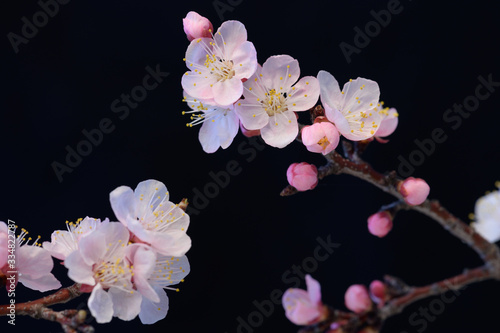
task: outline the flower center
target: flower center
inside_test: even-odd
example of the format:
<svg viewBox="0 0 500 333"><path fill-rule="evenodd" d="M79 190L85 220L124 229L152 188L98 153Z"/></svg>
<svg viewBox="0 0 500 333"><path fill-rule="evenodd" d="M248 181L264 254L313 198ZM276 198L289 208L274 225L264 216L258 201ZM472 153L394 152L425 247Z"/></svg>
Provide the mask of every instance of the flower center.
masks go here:
<svg viewBox="0 0 500 333"><path fill-rule="evenodd" d="M268 115L271 116L288 111L286 100L287 96L286 92L282 93L278 93L274 88L267 93L265 93L265 99L261 103Z"/></svg>
<svg viewBox="0 0 500 333"><path fill-rule="evenodd" d="M317 143L319 145L324 149L326 149L326 148L330 143L326 136L324 136L324 137L320 139Z"/></svg>
<svg viewBox="0 0 500 333"><path fill-rule="evenodd" d="M214 54L211 56L207 54L206 56L206 60L204 64L210 70L210 74L214 75L218 81L224 81L233 78L235 74L233 67L233 60L227 60L219 58Z"/></svg>
<svg viewBox="0 0 500 333"><path fill-rule="evenodd" d="M94 268L94 277L96 281L101 284L104 289L111 287L115 287L128 292L132 292L133 286L132 287L131 277L133 276L132 269L133 267L127 264L119 258L115 262L103 260L100 264L96 264Z"/></svg>

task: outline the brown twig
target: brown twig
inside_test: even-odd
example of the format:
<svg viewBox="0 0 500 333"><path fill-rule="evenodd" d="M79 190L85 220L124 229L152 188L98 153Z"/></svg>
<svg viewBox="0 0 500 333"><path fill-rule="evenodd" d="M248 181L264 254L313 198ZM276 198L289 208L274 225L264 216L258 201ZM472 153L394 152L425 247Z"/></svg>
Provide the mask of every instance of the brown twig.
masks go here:
<svg viewBox="0 0 500 333"><path fill-rule="evenodd" d="M55 311L49 308L49 306L57 304L65 303L81 295L81 284L77 283L69 287L62 288L52 294L36 300L17 304L15 304L15 311L12 313L16 316L20 316L23 315L30 316L36 319L43 319L60 323L64 330L64 332L70 333L79 332L92 332L95 330L90 326L84 324L86 313L84 310L71 310ZM0 305L0 316L7 316L11 314L13 309L9 308L9 305Z"/></svg>

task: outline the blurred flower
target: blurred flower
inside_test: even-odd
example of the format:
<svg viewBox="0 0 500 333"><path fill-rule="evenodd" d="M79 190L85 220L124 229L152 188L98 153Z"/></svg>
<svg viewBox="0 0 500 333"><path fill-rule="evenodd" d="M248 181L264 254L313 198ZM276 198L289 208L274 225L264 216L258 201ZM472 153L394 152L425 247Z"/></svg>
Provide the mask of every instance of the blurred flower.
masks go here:
<svg viewBox="0 0 500 333"><path fill-rule="evenodd" d="M284 294L282 299L287 318L296 325L310 325L323 320L326 314L326 310L321 300L321 291L320 284L314 279L310 275L306 275L306 279L307 291L302 289L292 288L288 289Z"/></svg>
<svg viewBox="0 0 500 333"><path fill-rule="evenodd" d="M475 230L489 242L497 242L500 238L500 191L497 190L485 195L477 200L475 207L475 222L471 224Z"/></svg>
<svg viewBox="0 0 500 333"><path fill-rule="evenodd" d="M351 285L347 290L345 294L345 304L347 308L356 313L361 313L367 311L371 309L372 303L368 291L364 285L357 284L355 285Z"/></svg>
<svg viewBox="0 0 500 333"><path fill-rule="evenodd" d="M378 212L372 215L368 219L368 228L370 233L374 235L379 237L383 237L387 235L390 231L392 229L393 225L392 217L390 213L386 211L381 211L383 212Z"/></svg>

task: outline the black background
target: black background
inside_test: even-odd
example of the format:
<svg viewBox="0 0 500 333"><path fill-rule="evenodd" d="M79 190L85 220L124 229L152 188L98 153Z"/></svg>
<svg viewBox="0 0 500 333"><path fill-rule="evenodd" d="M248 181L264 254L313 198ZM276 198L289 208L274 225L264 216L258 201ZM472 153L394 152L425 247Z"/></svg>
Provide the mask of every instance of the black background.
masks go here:
<svg viewBox="0 0 500 333"><path fill-rule="evenodd" d="M444 112L475 92L480 75L500 82L498 10L487 1L401 1L402 9L348 64L339 46L342 41L354 45L355 27L362 29L374 19L370 12L386 9L389 1L232 1L232 8L219 15L212 1L70 1L26 44L21 44L16 55L7 37L8 32L21 33L23 15L30 20L40 8L36 1L12 1L1 4L1 44L0 136L1 165L0 182L1 220L11 219L46 241L54 229L64 229L64 222L87 216L115 219L107 195L120 184L135 187L138 182L152 178L165 182L173 200L194 199L195 188L201 191L212 179L209 173L223 171L231 160L237 161L241 171L196 215L192 215L189 233L194 244L188 254L192 269L179 293L170 292L170 310L165 320L151 326L142 326L138 319L128 323L115 319L109 324L96 326L98 333L108 329L140 329L144 332L237 332L238 317L246 318L257 309L252 301L263 302L274 289L285 290L294 284L281 276L314 252L317 237L330 238L341 246L311 274L322 283L323 302L344 310L343 295L350 283L368 284L386 274L397 275L413 286L428 284L482 264L476 254L434 222L414 212L404 212L396 217L394 230L382 240L367 233L366 218L393 199L371 185L348 176L328 177L313 191L282 199L278 194L287 183L285 173L289 163L304 161L321 165L322 157L306 151L298 142L280 150L268 146L254 155L238 153L238 146L251 147L240 133L228 149L205 155L197 139L198 128L186 128L180 78L186 69L182 59L188 44L182 29L182 18L192 9L209 18L216 29L223 20L234 19L244 22L262 64L270 55L289 54L299 60L302 75L316 75L321 68L332 73L340 83L359 76L378 81L383 101L399 110L400 125L388 144L373 143L364 157L379 171L398 169L398 155L407 158L417 147L414 141L428 139L435 128L442 128L447 136L411 175L426 179L431 187L430 198L436 198L459 217L467 221L477 199L498 180L498 132L500 92L495 92L460 124L443 120ZM500 288L497 282L486 282L468 287L426 326L425 332L497 332L497 299ZM51 166L54 161L65 163L67 145L74 148L85 138L81 131L95 129L103 118L110 118L115 127L88 156L59 182ZM111 102L141 83L148 67L158 66L170 75L122 120L111 109ZM423 324L411 325L408 318L421 307L428 308L435 297L416 303L385 323L383 333L422 332ZM279 304L254 332L295 332L296 326L288 322ZM37 327L40 332L61 332L57 324L17 316L15 331ZM41 296L19 285L16 299L18 303ZM65 269L56 263L55 273L65 286L70 284ZM83 297L67 306L86 307ZM3 327L13 330L1 317Z"/></svg>

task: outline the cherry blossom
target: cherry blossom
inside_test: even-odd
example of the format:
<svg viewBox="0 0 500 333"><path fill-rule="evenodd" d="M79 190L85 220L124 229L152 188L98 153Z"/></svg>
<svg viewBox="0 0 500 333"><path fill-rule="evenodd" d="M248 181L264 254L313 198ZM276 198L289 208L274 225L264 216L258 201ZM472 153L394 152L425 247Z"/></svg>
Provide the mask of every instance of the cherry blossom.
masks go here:
<svg viewBox="0 0 500 333"><path fill-rule="evenodd" d="M368 228L370 233L376 236L380 237L384 237L392 230L393 224L392 217L390 213L386 211L382 211L376 213L372 215L368 218Z"/></svg>
<svg viewBox="0 0 500 333"><path fill-rule="evenodd" d="M299 62L286 54L269 57L262 67L259 66L254 75L245 82L244 99L235 104L235 111L239 116L243 126L249 130L260 130L263 140L273 147L282 148L291 143L296 137L298 133L298 124L295 112L308 110L315 105L319 96L319 84L317 78L310 76L304 77L298 81L300 74Z"/></svg>
<svg viewBox="0 0 500 333"><path fill-rule="evenodd" d="M235 103L241 96L243 92L243 85L242 80L247 79L255 72L257 65L256 51L254 45L247 40L247 32L244 25L237 21L225 21L212 38L200 38L192 40L186 52L185 62L189 70L182 78L182 86L187 93L193 97L205 100L213 99L216 104L226 106Z"/></svg>
<svg viewBox="0 0 500 333"><path fill-rule="evenodd" d="M294 187L299 191L304 191L313 189L317 185L318 181L317 174L317 169L315 165L309 164L305 162L295 163L291 164L287 170L287 179L290 185Z"/></svg>
<svg viewBox="0 0 500 333"><path fill-rule="evenodd" d="M110 322L113 316L117 317L123 320L130 320L136 317L140 311L142 296L134 290L132 279L133 272L129 262L125 257L127 245L129 241L129 232L120 222L109 222L81 239L78 245L78 250L74 251L68 255L64 263L68 270L68 276L76 282L88 285L93 287L88 303L88 307L98 323Z"/></svg>
<svg viewBox="0 0 500 333"><path fill-rule="evenodd" d="M336 148L340 140L340 136L338 131L332 123L328 122L317 122L310 126L306 126L302 129L301 134L303 143L309 151L314 152L321 153L324 155L328 154Z"/></svg>
<svg viewBox="0 0 500 333"><path fill-rule="evenodd" d="M206 18L193 11L190 11L183 20L183 27L187 37L190 42L194 39L204 37L211 37L211 32L213 29L212 23Z"/></svg>
<svg viewBox="0 0 500 333"><path fill-rule="evenodd" d="M406 203L410 205L419 205L423 203L427 198L430 191L430 187L424 180L419 178L410 177L398 184L398 190L402 195Z"/></svg>
<svg viewBox="0 0 500 333"><path fill-rule="evenodd" d="M357 141L369 139L374 136L381 123L381 117L378 112L373 111L379 102L379 97L380 93L378 84L374 81L362 78L353 79L346 83L341 91L337 80L329 72L321 70L318 74L318 78L321 89L321 100L325 110L325 114L328 119L335 124L339 132L349 140Z"/></svg>
<svg viewBox="0 0 500 333"><path fill-rule="evenodd" d="M471 224L477 232L487 240L490 242L497 242L500 238L500 191L497 190L485 195L477 200L475 207L475 222Z"/></svg>
<svg viewBox="0 0 500 333"><path fill-rule="evenodd" d="M357 284L355 285L351 285L347 290L345 294L345 304L348 309L356 313L359 313L367 311L371 308L372 304L367 288L363 285Z"/></svg>
<svg viewBox="0 0 500 333"><path fill-rule="evenodd" d="M164 289L177 290L179 289L169 287L183 281L184 277L189 274L190 268L186 255L179 258L156 254L152 248L144 244L132 244L127 249L127 257L133 265L134 283L137 289L143 297L139 317L144 324L152 324L165 317L169 307L167 294Z"/></svg>
<svg viewBox="0 0 500 333"><path fill-rule="evenodd" d="M63 261L71 252L78 249L78 244L81 238L94 231L103 223L109 223L109 219L106 219L102 222L98 219L87 217L83 219L79 219L75 222L66 221L67 231L63 230L57 230L52 233L50 242L43 242L43 248L47 250L52 256Z"/></svg>
<svg viewBox="0 0 500 333"><path fill-rule="evenodd" d="M1 257L0 262L0 271L4 274L10 276L15 270L16 284L21 283L27 288L43 292L55 289L60 288L61 284L51 272L54 266L52 258L48 251L40 247L38 242L40 236L32 242L32 238L27 236L29 234L24 228L15 240L15 247L13 253L14 257L13 261L8 260L11 253L8 248L8 238L8 228L6 223L0 221L0 244L1 248L0 253Z"/></svg>
<svg viewBox="0 0 500 333"><path fill-rule="evenodd" d="M184 111L183 114L191 114L191 122L186 125L189 127L202 123L199 133L199 140L205 153L213 153L220 147L225 150L232 142L238 132L239 124L239 119L233 109L233 105L222 107L217 105L212 101L204 101L194 98L185 92L183 101L186 102L192 111Z"/></svg>
<svg viewBox="0 0 500 333"><path fill-rule="evenodd" d="M326 310L321 300L321 288L319 283L309 275L306 275L306 279L307 291L302 289L292 288L288 289L284 294L282 299L287 318L296 325L310 325L321 321L326 314Z"/></svg>
<svg viewBox="0 0 500 333"><path fill-rule="evenodd" d="M117 219L126 226L135 237L142 242L150 244L156 251L162 254L179 257L184 255L188 251L191 246L191 239L187 236L186 232L189 225L189 216L177 205L169 201L169 193L166 187L163 183L156 180L147 180L138 184L135 190L125 186L121 186L110 193L110 202Z"/></svg>
<svg viewBox="0 0 500 333"><path fill-rule="evenodd" d="M399 115L396 109L394 108L383 107L383 102L380 102L376 108L374 108L374 111L379 113L381 117L381 122L379 128L375 132L375 136L380 142L380 139L388 136L392 134L396 129L399 121L398 119Z"/></svg>

